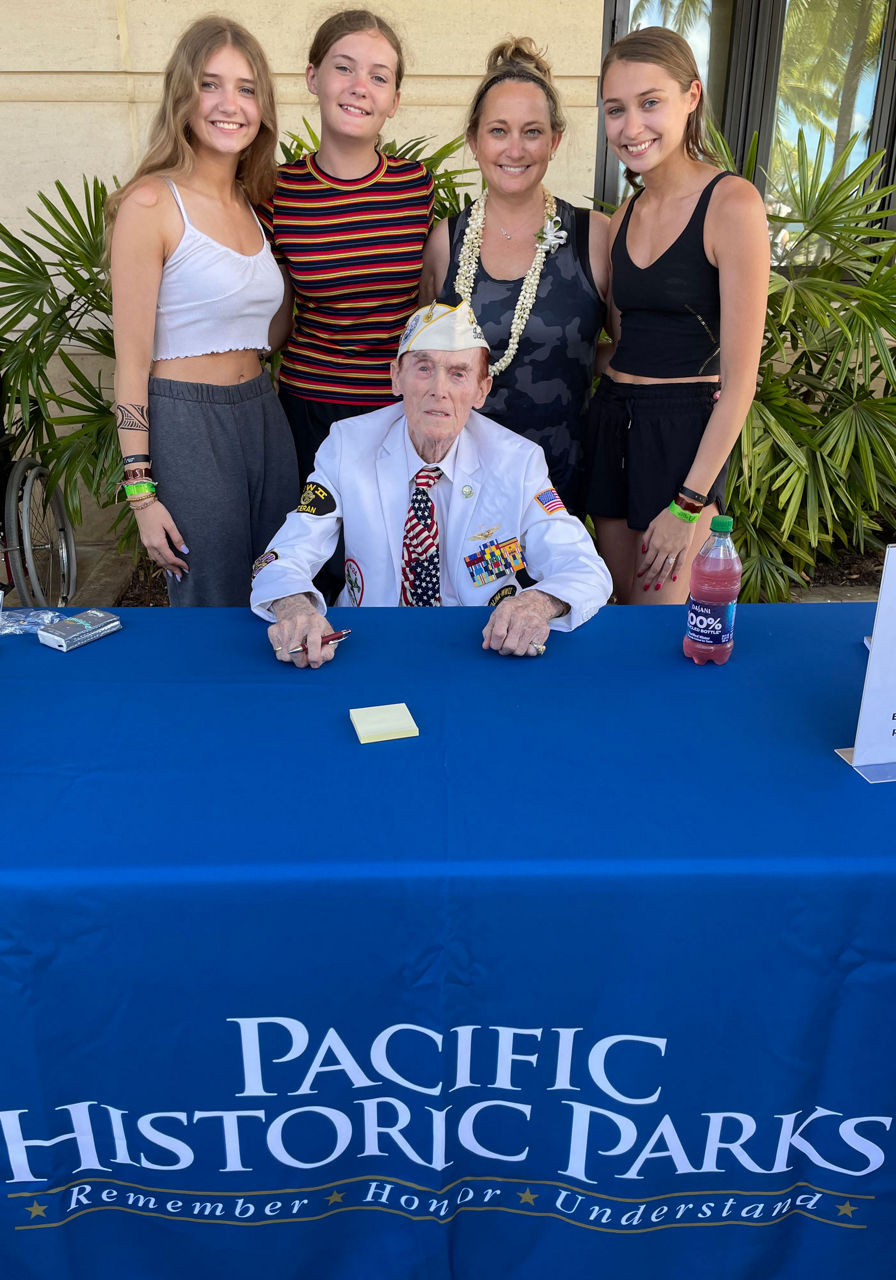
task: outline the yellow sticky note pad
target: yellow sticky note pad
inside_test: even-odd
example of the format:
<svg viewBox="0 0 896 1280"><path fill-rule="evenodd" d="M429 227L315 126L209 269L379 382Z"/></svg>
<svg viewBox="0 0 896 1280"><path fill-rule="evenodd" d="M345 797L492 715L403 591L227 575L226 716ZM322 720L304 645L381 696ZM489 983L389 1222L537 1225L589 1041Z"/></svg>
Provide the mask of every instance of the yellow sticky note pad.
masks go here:
<svg viewBox="0 0 896 1280"><path fill-rule="evenodd" d="M350 717L360 742L365 743L376 742L408 737L419 736L419 730L405 703L400 703L354 709L350 709Z"/></svg>

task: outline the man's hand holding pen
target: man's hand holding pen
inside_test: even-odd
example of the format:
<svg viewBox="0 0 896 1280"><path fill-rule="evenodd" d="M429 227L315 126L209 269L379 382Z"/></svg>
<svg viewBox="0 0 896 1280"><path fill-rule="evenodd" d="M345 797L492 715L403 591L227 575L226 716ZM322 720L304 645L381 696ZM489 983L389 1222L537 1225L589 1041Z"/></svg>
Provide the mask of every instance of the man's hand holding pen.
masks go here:
<svg viewBox="0 0 896 1280"><path fill-rule="evenodd" d="M330 624L306 595L295 595L278 600L271 606L278 621L268 628L268 636L277 660L290 663L300 668L308 667L317 668L334 657L337 644L349 632L333 632Z"/></svg>

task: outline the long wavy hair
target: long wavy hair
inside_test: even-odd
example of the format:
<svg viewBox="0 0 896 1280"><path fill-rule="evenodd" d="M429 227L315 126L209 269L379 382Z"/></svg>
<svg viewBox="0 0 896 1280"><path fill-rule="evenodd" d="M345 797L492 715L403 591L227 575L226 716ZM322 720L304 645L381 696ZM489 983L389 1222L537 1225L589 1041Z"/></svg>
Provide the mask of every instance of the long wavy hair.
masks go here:
<svg viewBox="0 0 896 1280"><path fill-rule="evenodd" d="M552 134L562 135L567 127L560 99L552 78L551 68L544 55L530 37L511 37L494 46L488 55L485 73L474 95L467 117L466 134L468 140L472 140L478 131L485 97L491 88L506 81L533 83L543 91L547 100Z"/></svg>
<svg viewBox="0 0 896 1280"><path fill-rule="evenodd" d="M202 75L211 56L223 47L231 46L244 56L252 69L261 122L257 136L240 155L236 176L251 203L258 204L271 196L276 182L275 152L278 136L277 117L272 77L266 56L257 40L241 25L220 16L210 15L191 23L178 41L165 70L162 100L151 125L147 150L129 182L108 196L105 210L108 239L120 202L138 182L152 174L190 174L195 164L189 122L198 101Z"/></svg>
<svg viewBox="0 0 896 1280"><path fill-rule="evenodd" d="M604 58L600 74L602 87L608 68L617 61L648 63L661 67L678 85L682 92L686 92L695 80L701 85L701 94L694 111L689 114L685 128L684 145L687 156L695 160L705 160L724 169L724 162L709 142L706 135L706 124L711 115L707 97L692 50L682 36L669 28L654 26L633 31L622 37L611 46ZM639 175L626 168L625 175L630 184L634 185L640 182Z"/></svg>

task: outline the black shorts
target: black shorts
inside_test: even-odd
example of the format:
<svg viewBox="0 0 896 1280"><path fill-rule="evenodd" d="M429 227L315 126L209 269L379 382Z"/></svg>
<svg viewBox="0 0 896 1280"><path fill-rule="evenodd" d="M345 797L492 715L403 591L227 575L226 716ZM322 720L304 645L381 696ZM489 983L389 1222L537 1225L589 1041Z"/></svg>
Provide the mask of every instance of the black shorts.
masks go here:
<svg viewBox="0 0 896 1280"><path fill-rule="evenodd" d="M713 396L719 383L670 383L643 385L614 382L606 373L601 379L590 406L586 450L587 513L594 518L624 518L631 529L642 530L675 498L689 471L714 406ZM727 462L708 492L709 503L715 502L723 511Z"/></svg>

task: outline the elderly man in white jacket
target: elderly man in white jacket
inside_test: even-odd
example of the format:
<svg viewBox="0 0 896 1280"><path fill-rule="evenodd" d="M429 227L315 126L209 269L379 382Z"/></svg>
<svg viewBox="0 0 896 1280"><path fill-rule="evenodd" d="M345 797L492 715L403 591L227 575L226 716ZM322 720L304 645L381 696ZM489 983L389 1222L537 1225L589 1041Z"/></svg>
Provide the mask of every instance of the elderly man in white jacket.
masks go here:
<svg viewBox="0 0 896 1280"><path fill-rule="evenodd" d="M412 314L392 367L393 391L403 402L334 424L320 449L297 511L291 513L254 568L251 607L272 623L267 634L279 660L316 668L334 656L336 645L320 643L328 631L324 603L312 580L337 546L340 528L344 531L346 584L338 605L488 605L494 607L483 633L483 647L518 656L541 656L550 630L571 630L589 619L609 598L611 578L582 523L568 513L551 485L542 449L476 412L489 392L488 345L469 307L434 304ZM535 585L521 588L516 574L524 569Z"/></svg>

